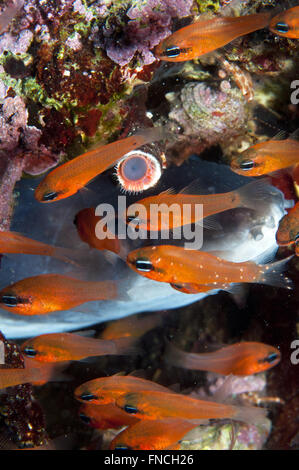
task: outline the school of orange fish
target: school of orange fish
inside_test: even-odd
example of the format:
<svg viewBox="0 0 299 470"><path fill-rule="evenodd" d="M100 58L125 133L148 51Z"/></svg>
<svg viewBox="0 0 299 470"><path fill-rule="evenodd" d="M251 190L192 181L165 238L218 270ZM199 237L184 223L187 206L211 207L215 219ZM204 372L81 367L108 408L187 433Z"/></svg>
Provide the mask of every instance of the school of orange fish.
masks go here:
<svg viewBox="0 0 299 470"><path fill-rule="evenodd" d="M228 418L249 423L263 422L267 411L258 407L237 406L201 400L177 393L157 383L133 376L113 375L92 380L81 385L75 391L75 398L82 402L81 415L98 429L122 429L111 442L110 449L178 449L180 440L192 429L210 419ZM214 289L228 289L234 283L265 283L289 287L289 280L282 275L286 260L263 265L252 262L236 263L227 261L214 254L166 245L142 247L127 254L127 264L139 274L160 282L164 282L185 293L204 292ZM28 382L38 386L54 379L57 363L65 364L92 356L133 354L137 352L136 338L128 333L119 321L117 328L106 329L101 339L88 338L72 333L45 334L26 341L20 346L27 363L25 369L0 369L0 389ZM177 31L155 48L156 59L174 62L191 60L224 46L236 38L268 26L274 34L299 39L299 5L271 18L269 14L258 14L232 18L226 17L199 21ZM2 289L0 293L0 306L12 313L22 315L38 315L71 308L89 301L118 298L117 287L113 281L91 282L57 274L40 275L24 279ZM35 198L42 203L52 203L73 195L105 170L116 164L123 155L147 143L169 137L161 128L150 128L123 139L90 151L50 171L35 190ZM182 368L215 372L224 375L251 375L271 368L280 361L280 353L276 348L262 343L243 342L223 347L213 352L199 354L183 352L171 343L167 347L166 358L170 363ZM238 174L256 177L270 174L284 168L294 171L299 161L299 145L295 134L283 140L271 140L253 145L231 162L231 169ZM263 180L256 180L234 191L212 195L188 194L188 187L177 195L169 191L138 201L147 208L153 203L203 205L202 218L237 207L251 207L257 202L253 195L263 198ZM76 265L72 250L47 245L13 232L0 232L1 252L51 256ZM126 256L117 238L100 240L95 236L95 226L99 219L92 208L87 208L76 215L76 226L81 239L95 249L112 251L122 257ZM299 202L281 220L276 237L278 245L295 245L295 252L299 256ZM162 218L157 221L138 220L143 229L162 231ZM171 229L182 226L186 222L182 216L171 220ZM149 325L140 325L139 336L154 325L150 318ZM192 223L200 221L193 210ZM127 220L137 215L128 211Z"/></svg>

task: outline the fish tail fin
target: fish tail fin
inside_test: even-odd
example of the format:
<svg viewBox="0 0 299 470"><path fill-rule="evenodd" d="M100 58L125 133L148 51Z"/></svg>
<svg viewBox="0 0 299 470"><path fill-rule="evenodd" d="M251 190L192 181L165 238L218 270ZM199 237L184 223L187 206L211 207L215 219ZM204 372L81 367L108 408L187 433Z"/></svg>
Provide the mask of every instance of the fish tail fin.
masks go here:
<svg viewBox="0 0 299 470"><path fill-rule="evenodd" d="M30 359L26 358L25 361L26 368L30 367L32 371L32 379L31 381L33 385L38 386L44 385L48 382L53 381L68 381L72 379L67 375L62 372L70 363L70 361L66 361L58 363L47 363L41 364L37 363L34 359Z"/></svg>
<svg viewBox="0 0 299 470"><path fill-rule="evenodd" d="M292 289L292 282L283 272L285 269L287 264L294 255L292 255L284 259L265 265L261 265L262 269L262 273L259 282L261 283L284 288L288 289Z"/></svg>
<svg viewBox="0 0 299 470"><path fill-rule="evenodd" d="M72 250L67 248L55 247L53 251L53 252L52 256L61 261L71 264L76 267L81 267L80 258L83 260L83 256L81 252L78 251L80 250Z"/></svg>
<svg viewBox="0 0 299 470"><path fill-rule="evenodd" d="M128 337L123 337L113 340L116 348L116 354L119 355L139 355L141 352L141 348L136 346L136 342L137 342L136 338Z"/></svg>
<svg viewBox="0 0 299 470"><path fill-rule="evenodd" d="M101 282L101 292L103 295L103 299L108 300L112 300L116 299L118 295L118 291L116 282L114 281L105 281Z"/></svg>
<svg viewBox="0 0 299 470"><path fill-rule="evenodd" d="M257 14L247 15L235 18L234 30L236 37L242 35L249 34L247 33L253 32L266 27L270 24L271 18L270 13L255 13ZM229 22L228 25L231 27Z"/></svg>
<svg viewBox="0 0 299 470"><path fill-rule="evenodd" d="M236 194L238 195L239 199L239 206L244 207L258 211L266 209L269 204L270 198L272 197L271 193L271 189L268 178L261 178L263 179L256 180L249 183L236 190Z"/></svg>
<svg viewBox="0 0 299 470"><path fill-rule="evenodd" d="M249 424L264 428L269 429L270 423L269 419L267 417L267 410L263 408L256 407L250 406L235 406L236 412L231 418L235 420L244 422L247 424Z"/></svg>
<svg viewBox="0 0 299 470"><path fill-rule="evenodd" d="M191 363L190 365L190 353L188 353L178 348L171 342L167 341L167 344L164 356L164 360L169 364L177 367L181 367L186 369L190 369L192 365Z"/></svg>

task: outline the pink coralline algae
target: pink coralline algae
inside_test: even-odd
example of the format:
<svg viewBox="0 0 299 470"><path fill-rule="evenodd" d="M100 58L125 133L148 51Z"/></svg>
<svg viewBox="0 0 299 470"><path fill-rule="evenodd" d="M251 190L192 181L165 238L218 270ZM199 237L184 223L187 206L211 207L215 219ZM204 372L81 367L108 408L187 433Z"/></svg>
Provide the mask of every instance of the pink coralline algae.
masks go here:
<svg viewBox="0 0 299 470"><path fill-rule="evenodd" d="M172 20L175 18L180 18L191 14L192 0L146 0L142 1L135 1L131 7L121 16L119 11L112 19L110 15L109 21L98 25L97 29L94 33L95 44L105 49L108 57L121 66L127 65L136 55L141 65L147 65L152 63L156 60L151 50L162 40L171 34Z"/></svg>
<svg viewBox="0 0 299 470"><path fill-rule="evenodd" d="M8 230L10 225L14 202L13 197L14 184L21 178L23 171L33 175L37 175L56 165L59 158L39 143L41 135L41 131L35 127L27 125L28 113L24 101L21 97L6 97L2 102L2 107L0 113L0 230Z"/></svg>

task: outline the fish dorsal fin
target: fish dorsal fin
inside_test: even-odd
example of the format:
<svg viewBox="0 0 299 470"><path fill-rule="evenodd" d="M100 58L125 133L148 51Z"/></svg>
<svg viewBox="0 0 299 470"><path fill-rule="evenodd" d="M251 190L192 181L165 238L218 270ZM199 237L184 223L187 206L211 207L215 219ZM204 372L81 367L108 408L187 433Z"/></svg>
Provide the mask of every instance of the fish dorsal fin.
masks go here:
<svg viewBox="0 0 299 470"><path fill-rule="evenodd" d="M278 140L276 141L284 140L286 139L288 135L287 131L283 130L280 130L278 133L273 136L271 140Z"/></svg>
<svg viewBox="0 0 299 470"><path fill-rule="evenodd" d="M173 187L171 187L165 190L160 193L159 193L158 197L159 196L173 195L177 194L177 192Z"/></svg>
<svg viewBox="0 0 299 470"><path fill-rule="evenodd" d="M297 129L290 134L288 138L294 140L298 140L299 142L299 128Z"/></svg>
<svg viewBox="0 0 299 470"><path fill-rule="evenodd" d="M179 194L188 194L192 195L201 194L201 181L199 177L198 179L194 180L186 186L179 191Z"/></svg>

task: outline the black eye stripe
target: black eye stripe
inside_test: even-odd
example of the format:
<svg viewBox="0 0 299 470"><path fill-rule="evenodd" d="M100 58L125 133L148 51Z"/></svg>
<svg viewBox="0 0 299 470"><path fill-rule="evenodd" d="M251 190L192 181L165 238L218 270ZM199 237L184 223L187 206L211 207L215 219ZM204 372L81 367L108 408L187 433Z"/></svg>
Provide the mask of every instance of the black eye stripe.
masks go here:
<svg viewBox="0 0 299 470"><path fill-rule="evenodd" d="M261 363L268 363L270 364L276 361L279 357L280 356L276 353L270 353L269 355L264 358L258 361Z"/></svg>
<svg viewBox="0 0 299 470"><path fill-rule="evenodd" d="M147 272L149 272L153 270L154 269L152 264L149 260L145 259L137 259L135 262L135 266L138 271Z"/></svg>
<svg viewBox="0 0 299 470"><path fill-rule="evenodd" d="M282 22L280 22L276 24L275 27L276 30L281 33L286 33L288 32L290 28L289 27L286 23Z"/></svg>
<svg viewBox="0 0 299 470"><path fill-rule="evenodd" d="M255 164L254 163L253 161L245 161L240 164L240 168L244 170L249 170L253 168Z"/></svg>
<svg viewBox="0 0 299 470"><path fill-rule="evenodd" d="M87 424L90 424L91 420L89 417L82 413L80 413L79 416L82 421Z"/></svg>
<svg viewBox="0 0 299 470"><path fill-rule="evenodd" d="M96 400L98 397L90 393L84 393L80 395L79 398L86 401Z"/></svg>
<svg viewBox="0 0 299 470"><path fill-rule="evenodd" d="M0 297L0 303L2 303L8 307L16 307L19 305L27 304L30 302L29 299L23 298L16 296L13 294L5 294Z"/></svg>
<svg viewBox="0 0 299 470"><path fill-rule="evenodd" d="M181 52L181 49L179 47L175 46L170 46L165 49L164 55L167 57L174 58L179 56Z"/></svg>
<svg viewBox="0 0 299 470"><path fill-rule="evenodd" d="M31 357L35 357L37 353L37 352L34 348L30 347L25 347L23 351L27 356Z"/></svg>
<svg viewBox="0 0 299 470"><path fill-rule="evenodd" d="M49 192L44 194L42 198L43 201L48 201L56 199L58 197L58 193L53 191L54 192Z"/></svg>
<svg viewBox="0 0 299 470"><path fill-rule="evenodd" d="M124 411L130 414L134 414L138 413L138 409L130 405L125 405L123 409L124 409Z"/></svg>

